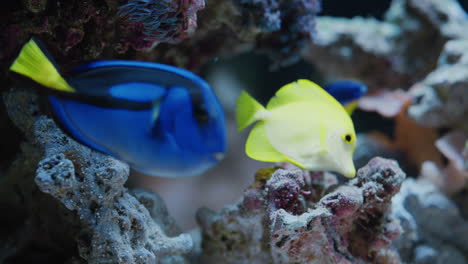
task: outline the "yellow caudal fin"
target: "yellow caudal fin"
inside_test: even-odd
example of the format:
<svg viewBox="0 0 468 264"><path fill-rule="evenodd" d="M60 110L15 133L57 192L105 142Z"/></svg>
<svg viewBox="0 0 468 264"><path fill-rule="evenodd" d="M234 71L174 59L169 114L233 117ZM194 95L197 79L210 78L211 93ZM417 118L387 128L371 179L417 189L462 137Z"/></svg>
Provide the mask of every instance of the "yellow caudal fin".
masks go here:
<svg viewBox="0 0 468 264"><path fill-rule="evenodd" d="M65 92L73 92L75 91L60 74L54 65L41 49L34 39L32 39L26 43L21 50L19 55L10 67L11 70L27 77L46 87Z"/></svg>
<svg viewBox="0 0 468 264"><path fill-rule="evenodd" d="M236 118L237 122L238 130L241 131L256 121L262 119L262 114L267 113L265 108L253 98L246 92L242 91L240 96L238 97L236 105Z"/></svg>

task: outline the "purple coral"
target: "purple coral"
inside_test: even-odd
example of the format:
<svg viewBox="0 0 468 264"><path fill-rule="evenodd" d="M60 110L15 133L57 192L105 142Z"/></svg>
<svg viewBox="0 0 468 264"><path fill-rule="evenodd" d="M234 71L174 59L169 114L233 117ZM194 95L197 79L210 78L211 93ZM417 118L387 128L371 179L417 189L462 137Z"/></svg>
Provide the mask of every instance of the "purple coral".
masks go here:
<svg viewBox="0 0 468 264"><path fill-rule="evenodd" d="M162 42L175 43L185 38L197 28L197 12L205 6L204 0L182 0L178 1L164 0L160 1L154 0L129 0L127 4L123 5L119 8L118 14L130 22L130 28L134 28L137 33L141 33L141 37L132 37L129 42L139 42L131 45L137 49L146 49L154 46ZM146 44L139 43L143 42Z"/></svg>
<svg viewBox="0 0 468 264"><path fill-rule="evenodd" d="M395 161L375 157L364 167L359 170L357 178L315 201L313 193L319 193L316 189L328 189L326 183L322 180L323 186L315 187L320 182L313 177L319 177L300 170L276 170L265 184L254 184L245 193L243 200L235 206L228 206L218 214L205 209L199 211L198 218L202 228L203 240L203 263L240 263L239 259L243 263L398 263L398 253L389 246L393 240L397 239L401 231L400 224L390 215L391 199L399 190L405 176Z"/></svg>

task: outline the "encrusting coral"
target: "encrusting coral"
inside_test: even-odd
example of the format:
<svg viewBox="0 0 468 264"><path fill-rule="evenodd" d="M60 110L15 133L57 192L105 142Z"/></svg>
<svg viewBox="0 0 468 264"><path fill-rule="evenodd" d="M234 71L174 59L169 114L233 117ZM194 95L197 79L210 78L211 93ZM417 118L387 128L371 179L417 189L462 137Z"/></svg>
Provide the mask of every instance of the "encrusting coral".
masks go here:
<svg viewBox="0 0 468 264"><path fill-rule="evenodd" d="M18 50L34 33L50 48L60 65L65 68L73 66L84 60L119 58L155 61L174 65L192 70L198 70L203 64L216 57L236 54L250 50L261 50L270 55L279 64L289 64L299 59L298 54L313 38L316 14L321 10L319 0L272 1L264 1L260 4L255 4L251 1L231 0L217 0L206 2L202 0L185 0L181 1L169 0L159 1L151 0L105 1L90 0L86 1L51 1L37 7L32 7L31 1L23 1L24 5L18 4L6 6L0 19L3 28L0 34L0 42L3 47L0 53L0 64L4 70L17 54ZM268 26L258 20L272 24Z"/></svg>
<svg viewBox="0 0 468 264"><path fill-rule="evenodd" d="M110 157L93 151L77 143L61 132L52 120L39 112L39 99L32 93L15 87L15 91L11 91L3 97L10 117L26 136L27 141L23 143L21 152L12 166L2 177L0 182L1 206L5 211L11 210L16 213L8 215L2 228L2 241L9 240L8 248L3 243L0 257L1 263L17 263L29 258L36 258L35 263L42 263L41 257L48 259L48 263L62 263L78 259L93 263L186 263L184 256L192 250L193 245L192 238L187 234L181 234L167 215L162 200L153 194L142 191L129 192L124 186L129 174L128 166ZM43 248L43 253L33 253L36 247ZM62 205L47 196L57 198Z"/></svg>
<svg viewBox="0 0 468 264"><path fill-rule="evenodd" d="M409 179L402 184L401 190L393 199L393 205L392 216L399 220L403 230L402 235L394 243L399 252L402 259L405 263L467 263L468 247L466 243L466 235L468 232L468 222L463 216L455 203L441 192L429 181L422 179L419 180Z"/></svg>
<svg viewBox="0 0 468 264"><path fill-rule="evenodd" d="M202 231L202 263L398 263L398 254L390 246L391 242L398 237L401 231L398 222L390 216L391 199L399 190L405 176L395 161L375 157L364 167L359 170L356 178L332 191L327 182L337 182L330 179L334 175L317 173L313 174L300 170L264 169L257 172L255 183L245 191L242 200L216 213L208 209L201 209L197 215Z"/></svg>

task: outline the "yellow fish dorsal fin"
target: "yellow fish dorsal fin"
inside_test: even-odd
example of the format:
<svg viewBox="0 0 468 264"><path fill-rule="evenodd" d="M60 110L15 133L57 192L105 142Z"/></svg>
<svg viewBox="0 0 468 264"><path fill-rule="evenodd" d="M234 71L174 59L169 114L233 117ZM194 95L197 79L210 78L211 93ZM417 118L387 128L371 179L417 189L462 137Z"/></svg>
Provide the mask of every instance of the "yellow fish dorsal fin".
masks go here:
<svg viewBox="0 0 468 264"><path fill-rule="evenodd" d="M10 70L26 76L40 84L46 87L65 92L76 92L59 73L54 65L41 49L34 39L32 39L26 43L21 50L18 56L10 67Z"/></svg>
<svg viewBox="0 0 468 264"><path fill-rule="evenodd" d="M290 162L300 167L304 167L301 164L291 159L277 151L271 144L268 139L265 129L265 126L263 122L258 122L260 123L256 124L250 133L246 143L246 153L250 158L261 161L270 162Z"/></svg>
<svg viewBox="0 0 468 264"><path fill-rule="evenodd" d="M302 101L315 101L331 103L336 105L342 108L341 104L332 96L322 88L320 86L309 80L304 79L300 79L296 81L288 84L284 86L278 90L273 98L268 102L267 109L270 110L293 102Z"/></svg>
<svg viewBox="0 0 468 264"><path fill-rule="evenodd" d="M258 120L260 120L268 116L268 113L264 107L253 98L246 92L242 91L240 96L238 98L236 104L236 118L238 129L238 131L241 131L247 127L251 124Z"/></svg>

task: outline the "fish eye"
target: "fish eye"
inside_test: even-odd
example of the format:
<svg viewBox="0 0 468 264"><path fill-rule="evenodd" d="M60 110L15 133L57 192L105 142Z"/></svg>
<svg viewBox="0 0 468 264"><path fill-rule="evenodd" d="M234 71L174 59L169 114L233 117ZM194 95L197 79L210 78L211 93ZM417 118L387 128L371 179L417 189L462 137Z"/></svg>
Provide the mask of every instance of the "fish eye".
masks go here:
<svg viewBox="0 0 468 264"><path fill-rule="evenodd" d="M348 133L344 133L342 136L342 139L348 144L352 143L354 140L354 138L352 134Z"/></svg>
<svg viewBox="0 0 468 264"><path fill-rule="evenodd" d="M204 108L200 107L194 107L193 112L195 120L200 124L206 124L209 120L209 115L207 111Z"/></svg>

